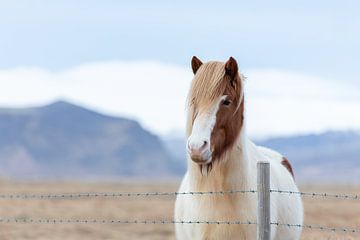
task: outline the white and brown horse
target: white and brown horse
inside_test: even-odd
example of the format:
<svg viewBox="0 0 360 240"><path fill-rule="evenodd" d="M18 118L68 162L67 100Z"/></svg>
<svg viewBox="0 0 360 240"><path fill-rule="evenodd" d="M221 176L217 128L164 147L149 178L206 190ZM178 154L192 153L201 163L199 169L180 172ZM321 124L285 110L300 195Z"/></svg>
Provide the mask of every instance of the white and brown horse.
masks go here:
<svg viewBox="0 0 360 240"><path fill-rule="evenodd" d="M270 161L271 188L293 191L298 191L292 175L291 165L283 156L272 150L257 146L247 138L245 129L244 102L244 84L243 77L239 74L236 60L232 57L225 63L212 61L203 64L197 57L192 58L192 68L195 75L192 84L188 97L187 146L188 171L185 175L179 190L180 192L199 191L219 191L256 189L256 182L257 176L256 165L258 161ZM256 221L256 194L244 194L240 194L178 196L176 201L175 216L175 221ZM199 239L231 239L256 240L256 227L252 225L222 225L190 224L186 225L178 224L176 228L176 236L178 240ZM295 195L271 194L271 222L302 224L303 220L303 208L300 196ZM291 228L272 225L271 234L271 240L295 240L300 239L301 232L300 228Z"/></svg>

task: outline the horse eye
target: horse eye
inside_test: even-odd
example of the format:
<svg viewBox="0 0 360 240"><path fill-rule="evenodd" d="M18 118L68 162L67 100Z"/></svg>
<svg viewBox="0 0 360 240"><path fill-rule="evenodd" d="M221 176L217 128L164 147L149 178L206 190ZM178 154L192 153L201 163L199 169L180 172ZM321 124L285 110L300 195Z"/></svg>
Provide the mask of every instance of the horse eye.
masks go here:
<svg viewBox="0 0 360 240"><path fill-rule="evenodd" d="M231 102L230 100L224 100L223 103L223 105L228 106L232 103Z"/></svg>

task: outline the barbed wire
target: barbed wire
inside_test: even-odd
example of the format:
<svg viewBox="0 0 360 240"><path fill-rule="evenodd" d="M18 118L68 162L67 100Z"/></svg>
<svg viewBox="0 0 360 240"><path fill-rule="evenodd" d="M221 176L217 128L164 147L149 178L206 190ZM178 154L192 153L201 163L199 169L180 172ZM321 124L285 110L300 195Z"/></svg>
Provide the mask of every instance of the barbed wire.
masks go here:
<svg viewBox="0 0 360 240"><path fill-rule="evenodd" d="M0 223L23 223L46 224L64 224L68 223L73 224L79 223L80 224L196 224L219 225L256 225L256 222L246 221L203 221L205 220L199 221L192 221L186 220L188 221L176 220L178 221L172 220L130 220L108 219L42 219L20 218L0 218Z"/></svg>
<svg viewBox="0 0 360 240"><path fill-rule="evenodd" d="M0 199L74 199L89 198L134 197L168 196L195 195L217 195L234 194L257 193L257 190L228 190L226 191L200 191L178 192L140 192L136 193L130 192L123 193L119 192L97 192L75 193L54 193L46 194L42 193L38 194L34 193L35 194L0 194ZM247 221L243 222L239 221L185 221L163 220L125 220L93 219L43 219L21 218L0 218L0 223L23 223L46 224L129 224L209 224L217 225L221 224L232 225L244 224L251 225L256 225L256 222ZM274 189L270 189L271 193L287 194L291 195L294 194L302 196L343 199L360 200L360 196L355 194L339 194L327 193L305 192L284 190ZM286 227L295 227L305 229L336 232L353 233L360 233L360 229L350 228L342 228L322 226L295 224L271 222L271 225Z"/></svg>
<svg viewBox="0 0 360 240"><path fill-rule="evenodd" d="M140 192L136 193L130 192L95 192L73 193L43 193L35 194L37 193L27 194L18 193L14 194L0 194L0 199L67 199L90 198L107 198L130 197L140 197L163 196L168 196L191 195L223 195L228 194L251 193L257 193L257 190L227 190L225 191L200 191L178 192ZM291 195L293 194L308 197L312 197L331 198L349 200L360 200L360 195L354 194L340 194L328 193L306 192L283 190L275 189L271 189L270 192L273 193L287 194Z"/></svg>
<svg viewBox="0 0 360 240"><path fill-rule="evenodd" d="M159 224L195 224L218 225L257 225L257 223L252 221L199 221L195 220L191 221L187 220L186 221L178 220L130 220L108 219L43 219L21 218L0 218L0 224L8 223L11 224L17 223L30 224L146 224L150 225ZM325 231L335 232L352 233L360 233L360 229L353 228L333 227L312 225L294 224L271 222L270 224L282 227L297 228Z"/></svg>
<svg viewBox="0 0 360 240"><path fill-rule="evenodd" d="M325 226L309 225L295 224L282 223L272 222L269 224L279 226L300 228L304 229L319 230L324 231L339 232L358 233L360 233L360 229L350 228L349 228L329 227Z"/></svg>
<svg viewBox="0 0 360 240"><path fill-rule="evenodd" d="M325 193L307 192L293 191L283 190L279 190L271 189L270 191L271 193L290 194L290 195L293 194L310 197L311 197L332 198L350 200L360 200L360 195L352 194L343 194Z"/></svg>
<svg viewBox="0 0 360 240"><path fill-rule="evenodd" d="M223 195L228 194L251 193L256 193L256 190L230 190L226 191L207 191L203 192L201 191L179 192L143 192L135 193L105 192L104 193L98 192L74 193L67 193L33 194L0 194L0 199L64 199L87 198L95 198L128 197L140 197L163 196L167 196L190 195Z"/></svg>

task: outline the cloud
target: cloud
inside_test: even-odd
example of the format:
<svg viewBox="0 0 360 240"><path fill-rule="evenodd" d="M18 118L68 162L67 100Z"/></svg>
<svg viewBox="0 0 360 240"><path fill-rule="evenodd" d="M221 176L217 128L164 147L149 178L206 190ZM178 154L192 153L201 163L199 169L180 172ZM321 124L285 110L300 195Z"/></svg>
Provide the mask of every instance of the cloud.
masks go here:
<svg viewBox="0 0 360 240"><path fill-rule="evenodd" d="M83 65L63 71L51 72L43 69L27 68L21 68L0 71L0 104L7 106L24 106L44 104L60 98L109 114L134 118L150 129L159 132L165 132L182 126L185 113L184 103L188 87L191 80L191 72L180 67L152 62L104 62Z"/></svg>
<svg viewBox="0 0 360 240"><path fill-rule="evenodd" d="M250 133L258 136L277 135L283 135L314 132L318 132L341 129L345 130L352 129L360 129L360 114L357 113L360 108L360 89L342 82L333 80L284 71L270 70L253 70L248 73L248 79L246 89L248 100L247 108L248 110L248 124Z"/></svg>
<svg viewBox="0 0 360 240"><path fill-rule="evenodd" d="M165 134L171 130L182 129L185 124L185 105L186 95L192 78L192 74L189 68L155 62L102 62L86 64L64 70L54 72L37 68L17 68L5 70L0 70L0 106L18 107L40 105L62 98L107 114L130 117L138 120L147 128L158 133ZM360 107L360 90L339 82L296 73L274 70L251 70L246 73L248 77L246 84L247 127L250 135L257 136L279 135L319 131L330 129L339 129L360 128L360 116L357 112Z"/></svg>

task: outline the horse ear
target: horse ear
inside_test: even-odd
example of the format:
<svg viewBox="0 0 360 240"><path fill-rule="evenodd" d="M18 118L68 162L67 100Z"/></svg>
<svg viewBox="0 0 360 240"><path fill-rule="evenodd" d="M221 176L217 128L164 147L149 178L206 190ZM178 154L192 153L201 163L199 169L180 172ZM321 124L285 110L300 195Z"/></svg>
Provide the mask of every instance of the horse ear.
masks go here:
<svg viewBox="0 0 360 240"><path fill-rule="evenodd" d="M230 57L228 61L225 64L225 73L231 77L234 78L238 72L238 65L236 61L233 57Z"/></svg>
<svg viewBox="0 0 360 240"><path fill-rule="evenodd" d="M199 59L195 56L193 56L191 63L193 72L195 75L197 71L203 63L202 63L200 59Z"/></svg>

